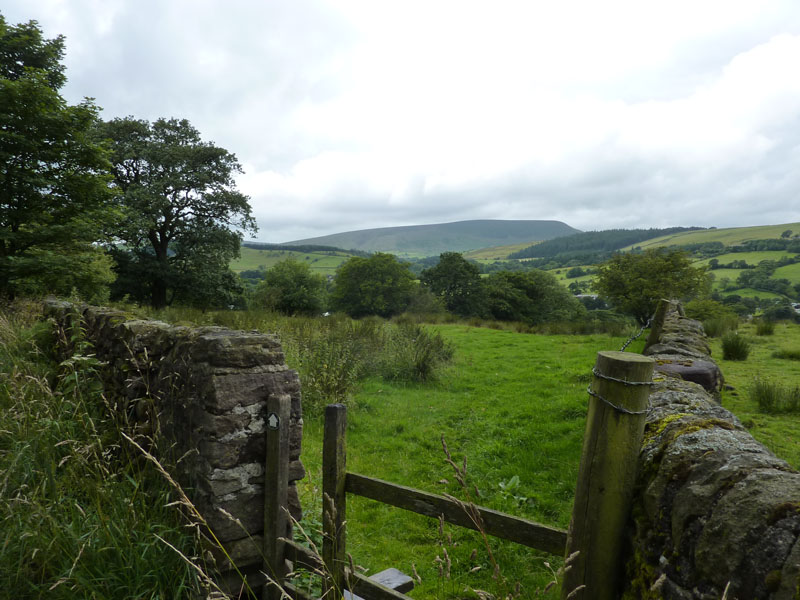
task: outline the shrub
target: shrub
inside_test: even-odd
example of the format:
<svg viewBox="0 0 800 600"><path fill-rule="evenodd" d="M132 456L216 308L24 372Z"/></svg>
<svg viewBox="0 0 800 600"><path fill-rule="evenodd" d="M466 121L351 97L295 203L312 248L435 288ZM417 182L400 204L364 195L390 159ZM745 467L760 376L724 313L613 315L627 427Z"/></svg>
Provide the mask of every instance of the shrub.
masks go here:
<svg viewBox="0 0 800 600"><path fill-rule="evenodd" d="M774 334L775 325L773 321L765 320L761 319L756 322L756 334L760 336L766 336Z"/></svg>
<svg viewBox="0 0 800 600"><path fill-rule="evenodd" d="M800 360L800 348L793 349L781 349L773 352L771 356L775 358L793 360Z"/></svg>
<svg viewBox="0 0 800 600"><path fill-rule="evenodd" d="M751 386L749 391L751 399L755 401L762 412L774 414L783 413L795 413L800 412L800 387L795 386L795 388L785 387L776 382L762 379L756 379Z"/></svg>
<svg viewBox="0 0 800 600"><path fill-rule="evenodd" d="M703 327L706 334L710 337L720 337L731 331L738 329L739 321L737 316L726 316L724 317L713 317L703 322Z"/></svg>
<svg viewBox="0 0 800 600"><path fill-rule="evenodd" d="M722 338L723 359L728 360L735 360L742 361L747 359L750 351L750 343L745 337L741 336L734 332L726 333Z"/></svg>
<svg viewBox="0 0 800 600"><path fill-rule="evenodd" d="M428 381L434 378L439 365L448 361L453 357L453 348L447 344L438 332L432 333L419 325L410 323L402 323L391 330L380 369L381 375L387 379L420 382Z"/></svg>

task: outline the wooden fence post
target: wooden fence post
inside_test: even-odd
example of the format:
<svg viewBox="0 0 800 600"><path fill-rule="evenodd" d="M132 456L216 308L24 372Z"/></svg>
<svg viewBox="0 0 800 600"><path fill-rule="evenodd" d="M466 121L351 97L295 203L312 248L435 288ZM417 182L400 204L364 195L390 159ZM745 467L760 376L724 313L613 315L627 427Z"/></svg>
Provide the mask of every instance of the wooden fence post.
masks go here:
<svg viewBox="0 0 800 600"><path fill-rule="evenodd" d="M282 593L281 587L288 570L284 554L284 544L279 539L287 536L289 530L287 502L288 486L290 399L289 395L271 395L267 400L265 479L264 484L264 563L265 572L274 581L265 583L263 589L262 600L280 600Z"/></svg>
<svg viewBox="0 0 800 600"><path fill-rule="evenodd" d="M346 407L341 404L326 405L323 439L323 480L322 484L323 498L323 560L326 566L325 591L323 597L337 600L342 597L345 587L346 545L346 494L345 489L346 467Z"/></svg>
<svg viewBox="0 0 800 600"><path fill-rule="evenodd" d="M653 359L638 354L610 351L598 352L591 389L588 414L573 511L567 539L567 557L577 551L579 555L571 562L572 566L564 575L561 597L578 599L609 600L617 598L622 567L620 560L625 525L628 520L645 423L654 363Z"/></svg>

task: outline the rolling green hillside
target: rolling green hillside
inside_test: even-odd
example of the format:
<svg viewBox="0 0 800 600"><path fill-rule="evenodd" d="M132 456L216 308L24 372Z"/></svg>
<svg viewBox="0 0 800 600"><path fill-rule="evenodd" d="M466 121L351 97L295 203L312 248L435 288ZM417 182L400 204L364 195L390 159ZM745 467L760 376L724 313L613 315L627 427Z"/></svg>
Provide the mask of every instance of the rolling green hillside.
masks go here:
<svg viewBox="0 0 800 600"><path fill-rule="evenodd" d="M800 233L800 222L775 225L716 229L709 229L679 233L655 238L623 248L623 250L630 250L634 245L643 249L654 247L674 245L685 245L710 242L720 242L727 246L739 244L750 240L765 239L778 239L784 231L790 230L795 234Z"/></svg>
<svg viewBox="0 0 800 600"><path fill-rule="evenodd" d="M534 242L572 234L579 231L562 222L535 220L473 220L451 223L381 228L347 232L315 238L293 241L288 244L315 244L370 251L381 251L407 257L417 257L434 256L446 251L460 252L519 243L530 245Z"/></svg>
<svg viewBox="0 0 800 600"><path fill-rule="evenodd" d="M313 271L325 275L334 275L338 266L353 255L343 251L302 252L286 250L264 249L258 249L250 247L241 247L241 257L231 263L231 269L238 273L245 270L255 270L262 268L269 269L277 263L288 258L292 258L299 261L307 262Z"/></svg>

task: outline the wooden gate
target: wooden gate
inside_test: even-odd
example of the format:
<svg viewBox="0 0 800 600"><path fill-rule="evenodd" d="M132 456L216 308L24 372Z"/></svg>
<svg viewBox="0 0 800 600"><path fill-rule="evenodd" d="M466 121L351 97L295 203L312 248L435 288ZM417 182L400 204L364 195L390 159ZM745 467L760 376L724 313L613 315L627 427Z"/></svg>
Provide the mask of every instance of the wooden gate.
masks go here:
<svg viewBox="0 0 800 600"><path fill-rule="evenodd" d="M264 600L278 600L286 595L307 600L306 594L285 580L289 560L295 568L303 567L322 574L325 597L338 600L346 590L368 600L411 600L406 596L384 586L355 571L350 565L346 550L346 498L349 493L518 543L525 546L562 556L578 551L581 555L563 586L562 598L570 590L570 598L614 598L622 532L630 505L653 368L653 360L636 354L619 352L599 352L593 382L588 391L591 396L573 514L569 532L472 504L346 471L346 406L335 404L326 406L323 445L323 540L322 557L285 536L290 530L286 506L289 406L287 398L271 398L268 403L267 454L265 480L278 485L265 485L264 539L265 547L265 571L273 582L264 587Z"/></svg>

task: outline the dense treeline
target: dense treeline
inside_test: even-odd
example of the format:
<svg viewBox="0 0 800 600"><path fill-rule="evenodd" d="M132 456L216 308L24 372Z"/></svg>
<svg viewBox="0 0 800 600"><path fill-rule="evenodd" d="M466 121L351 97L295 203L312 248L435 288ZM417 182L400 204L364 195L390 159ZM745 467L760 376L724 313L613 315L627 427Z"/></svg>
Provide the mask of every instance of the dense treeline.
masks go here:
<svg viewBox="0 0 800 600"><path fill-rule="evenodd" d="M243 241L241 246L261 250L266 250L289 251L307 253L322 253L326 252L333 253L343 253L355 256L366 257L370 256L370 252L354 249L344 249L332 246L318 245L301 245L277 244L248 241Z"/></svg>
<svg viewBox="0 0 800 600"><path fill-rule="evenodd" d="M593 231L580 233L544 241L509 255L511 259L534 258L547 258L569 253L586 253L609 252L653 238L683 232L702 229L698 227L674 227L661 229L654 228L646 229L614 229L603 231Z"/></svg>

